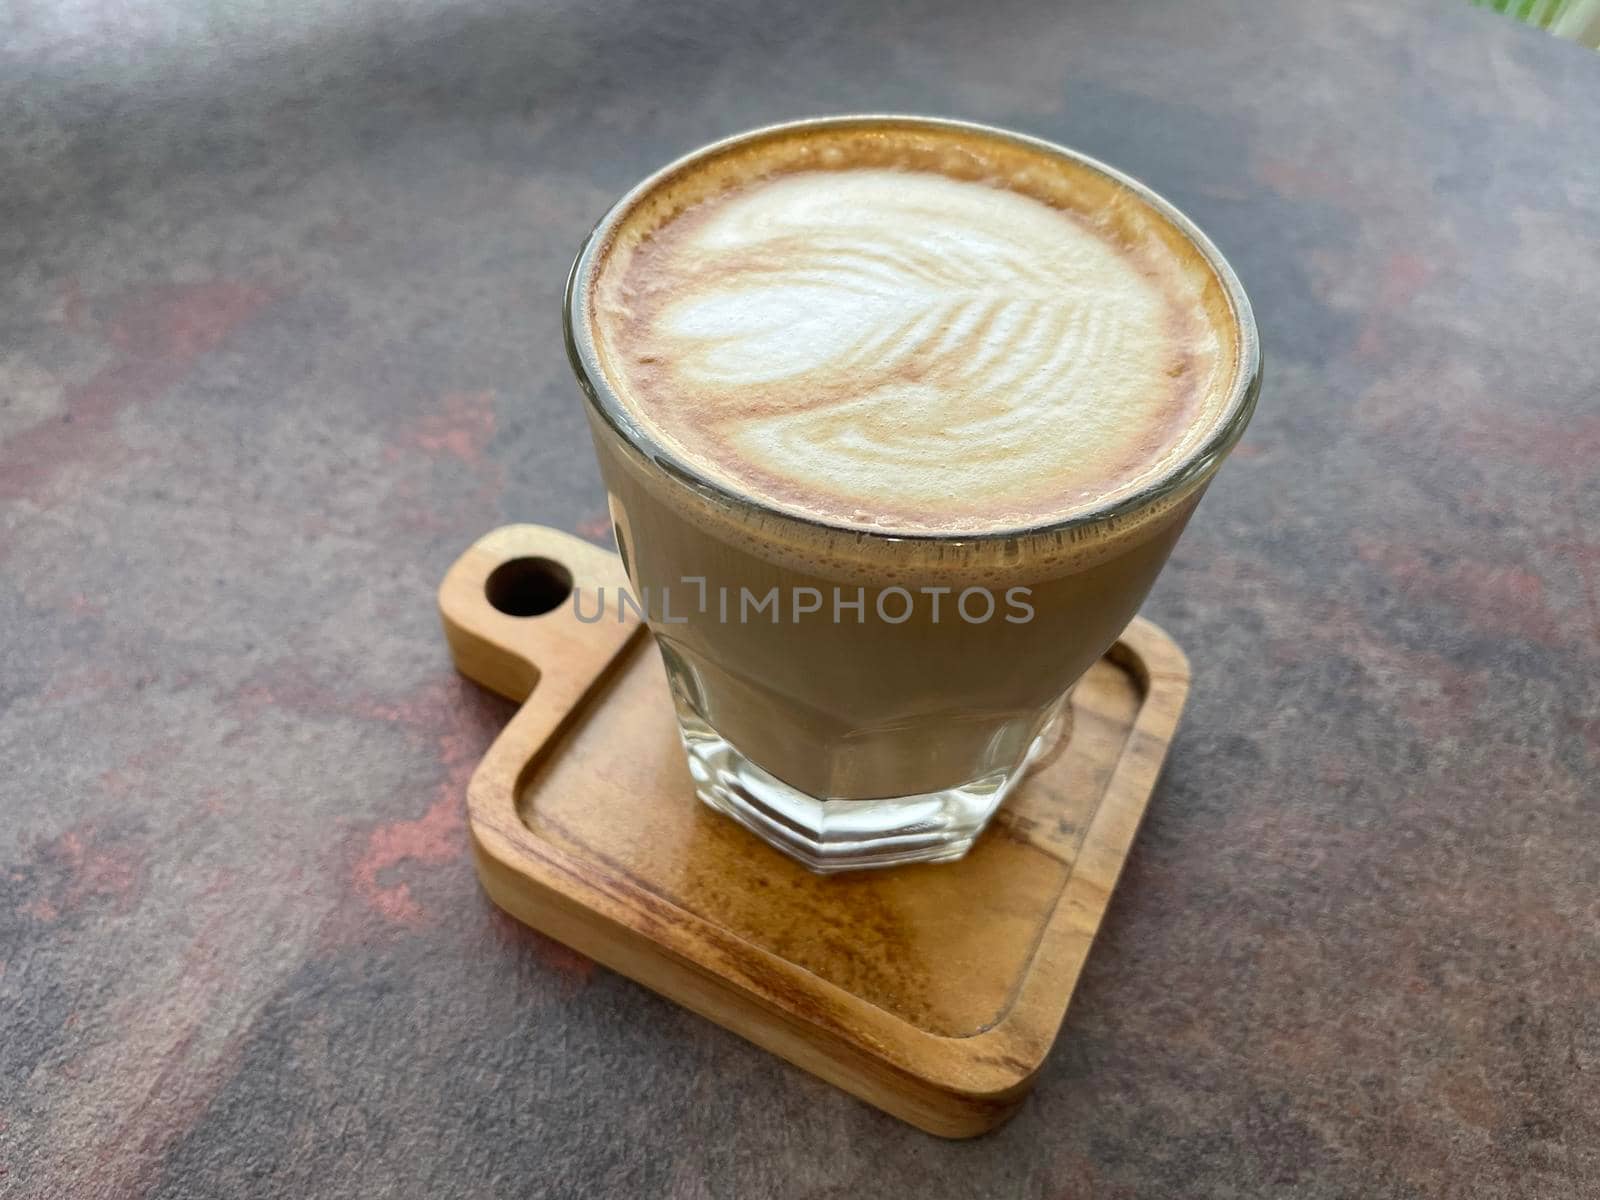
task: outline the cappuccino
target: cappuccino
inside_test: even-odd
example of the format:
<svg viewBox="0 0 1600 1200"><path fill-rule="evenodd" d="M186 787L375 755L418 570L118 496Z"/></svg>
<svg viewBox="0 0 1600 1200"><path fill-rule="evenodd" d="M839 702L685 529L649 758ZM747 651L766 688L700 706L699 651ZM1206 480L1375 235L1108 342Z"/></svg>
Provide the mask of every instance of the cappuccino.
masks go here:
<svg viewBox="0 0 1600 1200"><path fill-rule="evenodd" d="M1206 304L1211 275L1201 255L1149 237L1151 216L1125 196L1109 196L1099 175L979 140L910 131L869 138L801 137L753 147L674 181L618 226L586 301L606 377L635 418L696 468L746 495L797 515L884 532L972 534L1058 521L1130 494L1203 438L1220 413L1233 365L1231 322Z"/></svg>
<svg viewBox="0 0 1600 1200"><path fill-rule="evenodd" d="M679 595L833 595L801 620L736 622L703 603L666 621L651 613L701 796L819 869L959 856L1047 738L1070 687L1131 619L1253 403L1258 366L1247 302L1219 255L1170 206L1114 172L1057 148L982 127L913 119L855 117L761 131L690 156L637 188L599 226L576 266L568 302L569 345L586 390L619 546L636 588ZM938 604L978 596L1024 597L1027 620L938 620ZM840 620L839 594L860 599Z"/></svg>

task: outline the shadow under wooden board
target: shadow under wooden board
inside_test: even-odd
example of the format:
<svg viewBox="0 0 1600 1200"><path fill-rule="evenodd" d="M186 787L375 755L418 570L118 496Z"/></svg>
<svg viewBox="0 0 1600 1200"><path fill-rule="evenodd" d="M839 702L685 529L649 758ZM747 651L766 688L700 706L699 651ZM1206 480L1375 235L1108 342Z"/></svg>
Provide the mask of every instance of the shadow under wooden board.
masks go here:
<svg viewBox="0 0 1600 1200"><path fill-rule="evenodd" d="M632 612L619 613L616 598L626 580L617 556L554 529L517 524L488 533L455 562L439 589L440 608L455 664L469 678L524 704L487 753L469 785L469 820L478 872L489 897L513 916L915 1126L946 1137L974 1136L1003 1122L1024 1098L1060 1027L1075 984L1136 832L1186 696L1190 677L1183 653L1157 626L1138 618L1075 690L1072 734L1019 786L970 854L960 862L826 876L814 875L695 800L658 655ZM604 619L585 624L564 595L578 587L588 617L604 587Z"/></svg>

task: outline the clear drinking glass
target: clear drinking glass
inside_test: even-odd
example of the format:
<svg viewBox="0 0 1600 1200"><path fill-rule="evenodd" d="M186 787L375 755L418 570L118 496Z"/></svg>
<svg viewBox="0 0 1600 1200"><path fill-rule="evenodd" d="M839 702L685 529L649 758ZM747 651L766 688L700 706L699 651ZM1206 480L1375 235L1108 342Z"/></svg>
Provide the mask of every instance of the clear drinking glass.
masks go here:
<svg viewBox="0 0 1600 1200"><path fill-rule="evenodd" d="M665 664L690 771L700 799L817 871L959 858L1060 727L1070 688L1116 639L1144 599L1210 479L1246 427L1259 387L1259 350L1249 303L1227 262L1190 221L1143 185L1069 150L996 129L925 118L870 116L826 119L756 131L697 151L637 185L599 222L574 263L565 305L567 352L584 393L620 554ZM586 291L615 224L665 179L711 155L798 130L869 130L902 123L1015 142L1086 167L1144 202L1163 223L1159 236L1180 239L1204 258L1235 333L1232 390L1220 415L1167 472L1113 505L1034 527L965 534L899 535L812 520L739 493L663 445L625 408L605 378L587 313Z"/></svg>

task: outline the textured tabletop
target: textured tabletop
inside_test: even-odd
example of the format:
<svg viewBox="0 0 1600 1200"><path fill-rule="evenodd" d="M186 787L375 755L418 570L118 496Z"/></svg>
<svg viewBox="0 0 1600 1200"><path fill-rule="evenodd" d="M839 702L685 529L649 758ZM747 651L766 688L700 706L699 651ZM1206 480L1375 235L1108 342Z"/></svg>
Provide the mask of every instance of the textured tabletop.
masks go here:
<svg viewBox="0 0 1600 1200"><path fill-rule="evenodd" d="M1044 0L833 2L402 0L305 3L12 3L0 30L0 1196L61 1198L995 1196L1587 1197L1600 1187L1600 57L1461 4L1051 3ZM497 914L476 887L462 819L465 779L510 710L451 672L432 592L457 552L497 523L533 519L606 540L603 498L559 339L559 296L571 254L607 202L648 169L710 138L778 118L846 110L911 110L988 120L1069 143L1137 174L1189 211L1230 257L1255 301L1268 369L1258 418L1202 507L1146 609L1189 650L1196 686L1160 787L1054 1053L1016 1121L974 1143L942 1143L908 1128Z"/></svg>

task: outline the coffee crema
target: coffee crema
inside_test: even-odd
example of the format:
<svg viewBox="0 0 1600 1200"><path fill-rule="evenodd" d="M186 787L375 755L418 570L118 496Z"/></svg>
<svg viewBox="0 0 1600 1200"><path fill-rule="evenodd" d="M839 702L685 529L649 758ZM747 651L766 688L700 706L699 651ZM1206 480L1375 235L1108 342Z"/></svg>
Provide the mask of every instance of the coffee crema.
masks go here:
<svg viewBox="0 0 1600 1200"><path fill-rule="evenodd" d="M1220 421L1237 373L1236 318L1211 267L1190 242L1138 194L1103 173L1017 142L931 127L889 125L865 135L814 131L760 142L691 163L656 185L616 223L584 298L606 380L632 418L694 470L774 508L825 523L885 533L984 534L1049 524L1113 504L1169 471L1203 442Z"/></svg>

